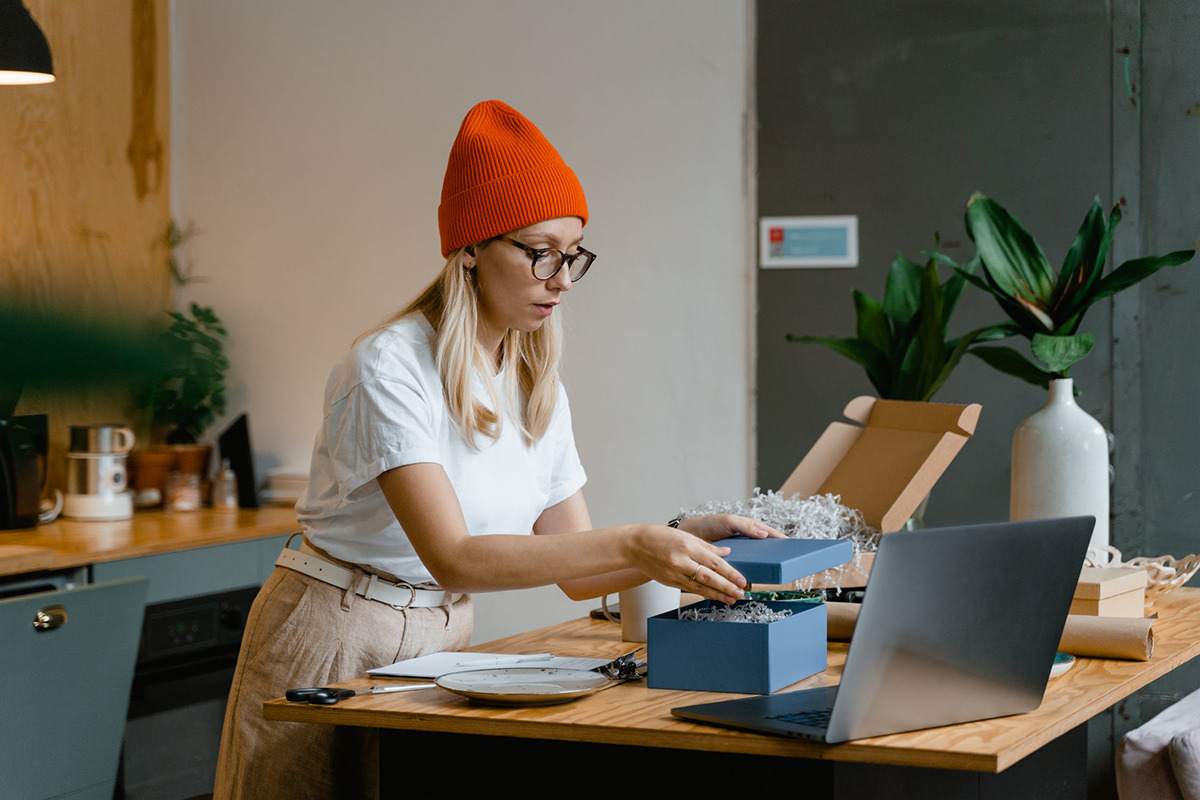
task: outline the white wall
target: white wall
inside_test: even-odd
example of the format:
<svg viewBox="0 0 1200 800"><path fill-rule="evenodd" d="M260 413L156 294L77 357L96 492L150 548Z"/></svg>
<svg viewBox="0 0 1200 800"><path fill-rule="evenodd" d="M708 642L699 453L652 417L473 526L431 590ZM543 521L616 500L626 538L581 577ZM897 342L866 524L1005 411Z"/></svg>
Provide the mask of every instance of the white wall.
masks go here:
<svg viewBox="0 0 1200 800"><path fill-rule="evenodd" d="M179 299L211 303L228 325L233 366L230 417L248 411L259 475L275 466L307 467L327 371L357 334L410 299L440 268L436 211L448 150L464 114L477 100L501 98L535 121L579 175L589 199L588 244L601 258L565 302L568 334L565 380L571 396L578 446L590 479L585 491L596 525L670 519L682 505L745 495L751 487L751 285L747 223L751 195L744 163L744 119L748 102L749 4L741 0L536 0L419 2L415 0L175 0L172 6L173 213L203 230L187 249L207 281L182 290ZM552 588L477 597L477 642L582 614L595 604L573 604Z"/></svg>

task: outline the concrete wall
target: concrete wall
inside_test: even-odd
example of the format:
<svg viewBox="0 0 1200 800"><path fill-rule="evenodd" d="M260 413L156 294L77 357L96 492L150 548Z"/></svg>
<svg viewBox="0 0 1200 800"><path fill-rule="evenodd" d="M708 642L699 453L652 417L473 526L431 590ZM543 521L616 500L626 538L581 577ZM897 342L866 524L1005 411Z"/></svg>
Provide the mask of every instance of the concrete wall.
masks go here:
<svg viewBox="0 0 1200 800"><path fill-rule="evenodd" d="M813 345L785 344L785 332L852 336L851 285L880 298L888 264L898 248L913 259L940 231L943 251L962 261L974 252L961 221L966 198L977 189L998 199L1025 222L1057 266L1093 196L1126 206L1113 249L1114 261L1200 246L1200 22L1192 0L1072 0L1050 4L1019 0L999 4L974 0L907 0L901 3L758 0L759 205L761 215L859 214L862 264L857 270L760 271L758 297L759 481L775 486L848 397L872 391L858 366ZM1073 371L1083 406L1115 434L1112 542L1128 557L1200 551L1195 521L1200 485L1194 457L1200 442L1200 420L1194 410L1200 379L1192 365L1200 339L1194 328L1200 300L1200 262L1160 274L1088 313L1083 327L1097 336L1096 350ZM926 521L937 525L1008 518L1010 443L1015 425L1044 402L1044 393L967 359L935 399L984 404L978 432L934 490ZM1089 725L1091 798L1113 797L1112 750L1122 734L1198 686L1200 665L1193 662L1148 687ZM951 331L955 334L1003 318L989 297L968 289Z"/></svg>
<svg viewBox="0 0 1200 800"><path fill-rule="evenodd" d="M1200 263L1194 262L1180 269L1163 271L1141 286L1138 294L1140 331L1139 351L1130 355L1141 367L1140 413L1142 438L1139 463L1131 467L1141 478L1143 500L1139 522L1131 523L1128 538L1145 555L1194 553L1200 551L1200 534L1195 517L1200 510L1200 470L1196 469L1197 447L1200 443L1200 417L1194 411L1196 397L1200 396L1200 372L1193 368L1200 337L1195 326L1200 312ZM1200 35L1200 11L1192 2L1161 3L1150 4L1143 13L1141 116L1142 148L1140 161L1143 253L1200 247L1200 60L1195 43Z"/></svg>
<svg viewBox="0 0 1200 800"><path fill-rule="evenodd" d="M179 292L181 301L209 302L228 324L232 363L231 414L248 411L259 473L278 466L307 469L327 371L356 335L407 301L440 269L436 212L446 157L464 113L480 99L502 98L534 120L577 172L589 197L588 247L601 256L565 303L568 334L565 380L572 399L578 445L590 478L586 492L596 525L667 520L683 505L745 495L751 486L750 286L744 128L747 100L749 13L746 2L527 0L496 2L218 0L172 4L174 212L202 230L188 247L197 271L209 279ZM571 604L553 588L479 597L476 639L486 639L585 613L593 604Z"/></svg>
<svg viewBox="0 0 1200 800"><path fill-rule="evenodd" d="M762 1L758 4L759 213L763 215L858 214L861 265L854 269L761 270L758 290L759 482L776 488L820 433L854 395L875 393L859 366L817 345L786 343L785 333L853 336L852 286L882 301L886 273L897 251L922 262L921 250L936 248L962 263L975 253L962 221L966 202L974 190L995 197L1030 228L1054 264L1060 262L1094 195L1110 205L1108 16L1103 3L1083 0L1061 3L912 2ZM935 397L937 401L984 404L977 432L933 491L925 521L944 524L1007 519L1011 435L1017 423L1044 403L1044 391L999 374L969 356ZM1109 423L1107 308L1092 308L1086 322L1100 344L1072 373L1082 391L1081 405L1105 424ZM951 326L952 336L1004 318L995 303L980 290L967 289Z"/></svg>
<svg viewBox="0 0 1200 800"><path fill-rule="evenodd" d="M1195 366L1200 337L1195 324L1200 317L1200 259L1181 268L1160 271L1124 301L1129 347L1120 349L1113 368L1127 379L1118 389L1126 392L1116 414L1118 494L1114 499L1123 550L1129 555L1182 555L1200 552L1200 530L1195 519L1200 506L1200 473L1195 464L1200 444L1200 417L1195 412L1195 398L1200 395L1200 376ZM1138 80L1135 96L1122 104L1135 119L1140 138L1139 151L1126 157L1128 169L1136 169L1140 209L1138 245L1141 253L1158 253L1187 248L1200 249L1200 63L1195 42L1200 38L1200 11L1191 0L1159 0L1127 4L1126 16L1135 16L1141 35L1131 55ZM1113 738L1200 687L1200 663L1194 661L1149 686L1114 716ZM1188 585L1200 586L1200 578L1193 578ZM1132 445L1122 453L1121 443Z"/></svg>

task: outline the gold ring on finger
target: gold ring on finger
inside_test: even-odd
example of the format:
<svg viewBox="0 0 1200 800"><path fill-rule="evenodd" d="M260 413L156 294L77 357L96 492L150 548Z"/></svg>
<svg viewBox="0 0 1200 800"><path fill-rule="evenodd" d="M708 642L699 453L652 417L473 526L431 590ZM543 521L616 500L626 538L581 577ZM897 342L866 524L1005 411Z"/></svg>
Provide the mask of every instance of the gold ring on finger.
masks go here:
<svg viewBox="0 0 1200 800"><path fill-rule="evenodd" d="M691 576L689 580L692 582L696 582L697 578L699 572L702 567L698 562L696 568Z"/></svg>

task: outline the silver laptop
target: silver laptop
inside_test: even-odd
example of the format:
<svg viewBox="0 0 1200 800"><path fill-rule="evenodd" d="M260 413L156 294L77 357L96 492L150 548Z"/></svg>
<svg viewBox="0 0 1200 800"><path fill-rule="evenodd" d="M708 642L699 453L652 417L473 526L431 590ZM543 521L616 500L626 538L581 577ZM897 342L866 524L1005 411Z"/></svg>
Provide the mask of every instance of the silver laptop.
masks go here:
<svg viewBox="0 0 1200 800"><path fill-rule="evenodd" d="M670 713L682 719L832 743L1027 712L1040 705L1094 524L1094 517L1089 516L888 533L881 540L844 667L840 685L676 708Z"/></svg>

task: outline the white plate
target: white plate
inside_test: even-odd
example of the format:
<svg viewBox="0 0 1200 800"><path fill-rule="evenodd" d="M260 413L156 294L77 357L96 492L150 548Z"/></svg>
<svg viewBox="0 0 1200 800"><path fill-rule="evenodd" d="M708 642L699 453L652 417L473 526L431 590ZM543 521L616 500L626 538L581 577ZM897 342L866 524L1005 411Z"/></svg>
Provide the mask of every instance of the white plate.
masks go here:
<svg viewBox="0 0 1200 800"><path fill-rule="evenodd" d="M593 671L555 668L512 667L474 670L451 673L437 678L437 685L454 693L486 703L502 705L546 705L566 702L595 692L611 684L610 679Z"/></svg>
<svg viewBox="0 0 1200 800"><path fill-rule="evenodd" d="M1050 677L1056 677L1066 672L1075 664L1076 660L1074 656L1060 652L1057 652L1051 670Z"/></svg>

